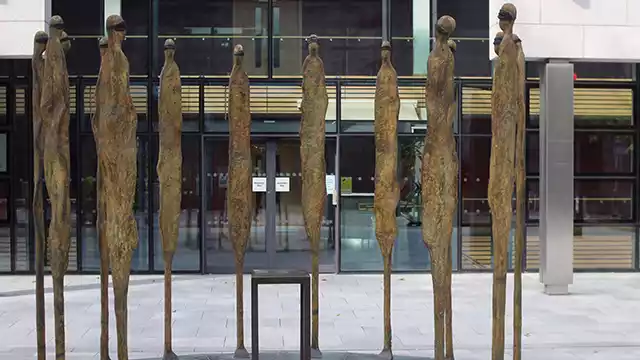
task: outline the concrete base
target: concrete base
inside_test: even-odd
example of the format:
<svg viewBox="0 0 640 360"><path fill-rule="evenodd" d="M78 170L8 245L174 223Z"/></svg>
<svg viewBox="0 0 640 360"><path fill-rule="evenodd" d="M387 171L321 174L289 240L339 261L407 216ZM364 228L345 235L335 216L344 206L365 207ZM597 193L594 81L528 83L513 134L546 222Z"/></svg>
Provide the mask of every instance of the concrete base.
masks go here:
<svg viewBox="0 0 640 360"><path fill-rule="evenodd" d="M544 293L548 295L569 295L568 285L545 285L544 288Z"/></svg>
<svg viewBox="0 0 640 360"><path fill-rule="evenodd" d="M249 352L243 347L236 349L234 353L234 358L237 359L246 359L250 358ZM254 350L257 351L258 351L258 349Z"/></svg>

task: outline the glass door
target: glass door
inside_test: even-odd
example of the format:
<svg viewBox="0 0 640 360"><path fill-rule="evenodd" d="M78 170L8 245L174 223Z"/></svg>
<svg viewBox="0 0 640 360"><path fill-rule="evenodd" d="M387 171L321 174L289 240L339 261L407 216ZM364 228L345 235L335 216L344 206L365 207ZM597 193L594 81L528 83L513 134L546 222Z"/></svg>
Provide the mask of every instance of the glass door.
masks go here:
<svg viewBox="0 0 640 360"><path fill-rule="evenodd" d="M245 257L245 272L258 268L290 268L311 270L311 247L306 235L302 213L301 196L302 189L299 139L252 139L252 222L251 233ZM228 235L228 218L226 212L226 207L228 172L228 139L224 138L205 139L204 167L205 191L205 268L207 272L234 272L234 259L232 245ZM320 272L335 272L336 241L334 222L336 210L332 194L326 197L322 229L320 264ZM326 170L330 184L335 170L335 142L330 138L326 145Z"/></svg>

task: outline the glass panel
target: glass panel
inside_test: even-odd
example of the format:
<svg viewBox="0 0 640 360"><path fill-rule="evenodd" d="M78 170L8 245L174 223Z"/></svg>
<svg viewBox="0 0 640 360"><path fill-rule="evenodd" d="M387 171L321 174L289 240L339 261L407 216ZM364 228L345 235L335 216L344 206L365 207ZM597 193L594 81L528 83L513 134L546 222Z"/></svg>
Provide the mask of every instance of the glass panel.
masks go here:
<svg viewBox="0 0 640 360"><path fill-rule="evenodd" d="M455 35L462 37L486 37L487 29L487 16L489 13L489 3L483 1L475 2L441 0L431 0L437 10L437 18L446 15L450 15L456 19L456 28ZM490 23L498 22L495 14L490 14L491 20L496 19Z"/></svg>
<svg viewBox="0 0 640 360"><path fill-rule="evenodd" d="M320 1L280 0L274 4L274 75L299 75L302 62L307 53L304 39L312 33L321 37L321 55L325 64L326 75L376 75L379 50L382 32L382 7L381 0L348 0L339 2L324 0Z"/></svg>
<svg viewBox="0 0 640 360"><path fill-rule="evenodd" d="M182 151L183 155L182 170L182 193L177 244L172 266L172 270L200 270L200 210L199 171L200 137L184 136L182 140ZM154 269L160 271L164 270L164 264L162 238L160 230L160 183L155 169L158 159L157 153L151 155L153 172L154 222L159 225L154 226Z"/></svg>
<svg viewBox="0 0 640 360"><path fill-rule="evenodd" d="M486 53L489 42L487 38L479 38L477 39L460 39L456 40L457 46L457 50L455 56L455 75L461 77L484 77L488 78L492 76L492 65ZM486 25L484 25L483 34L480 36L486 36ZM458 32L458 29L456 28L455 36L464 36ZM461 22L457 19L456 23L459 24ZM472 2L475 3L487 3L485 2Z"/></svg>
<svg viewBox="0 0 640 360"><path fill-rule="evenodd" d="M138 132L143 132L147 131L148 127L148 119L147 115L148 103L148 86L140 82L133 82L132 80L130 87L130 91L137 115L138 120L137 129Z"/></svg>
<svg viewBox="0 0 640 360"><path fill-rule="evenodd" d="M463 209L462 224L490 224L490 213L488 199L489 161L490 161L491 141L491 137L484 137L462 136L462 150L460 155L461 163L461 169L462 205Z"/></svg>
<svg viewBox="0 0 640 360"><path fill-rule="evenodd" d="M620 79L631 80L633 77L633 64L627 63L611 63L605 62L595 63L589 62L574 62L574 71L577 77L577 80L592 79Z"/></svg>
<svg viewBox="0 0 640 360"><path fill-rule="evenodd" d="M575 221L621 221L625 222L633 220L633 180L575 180L575 196L576 208Z"/></svg>
<svg viewBox="0 0 640 360"><path fill-rule="evenodd" d="M57 0L51 2L51 7L52 14L61 16L65 23L65 31L71 35L101 35L104 31L102 26L103 20L101 17L101 1L85 1L79 2L75 0Z"/></svg>
<svg viewBox="0 0 640 360"><path fill-rule="evenodd" d="M576 88L574 91L574 122L576 128L595 127L629 127L633 125L633 93L631 89L605 89L583 88ZM539 125L540 103L540 91L537 87L530 90L530 119L531 125L536 127Z"/></svg>
<svg viewBox="0 0 640 360"><path fill-rule="evenodd" d="M206 272L234 272L234 258L232 244L229 238L226 203L228 182L228 139L223 138L219 139L206 139L204 153L205 195L205 212L204 216L205 226ZM265 238L266 212L266 193L253 193L252 207L253 211L251 233L245 260L245 270L267 265L267 259ZM266 147L263 142L252 141L253 177L266 177Z"/></svg>
<svg viewBox="0 0 640 360"><path fill-rule="evenodd" d="M0 272L11 272L11 244L10 219L9 220L10 212L9 206L10 194L10 185L9 180L0 180Z"/></svg>
<svg viewBox="0 0 640 360"><path fill-rule="evenodd" d="M150 0L138 0L136 1L121 1L121 13L126 22L127 28L127 34L132 35L145 35L149 33L148 29L149 19L149 4Z"/></svg>
<svg viewBox="0 0 640 360"><path fill-rule="evenodd" d="M82 186L81 190L80 213L82 223L81 227L82 235L82 270L87 271L98 271L100 268L100 258L97 229L97 195L96 182L97 160L95 143L93 136L83 136L81 139L81 182Z"/></svg>
<svg viewBox="0 0 640 360"><path fill-rule="evenodd" d="M130 75L134 76L139 75L148 75L149 71L148 52L148 39L145 37L136 37L128 36L122 44L122 49L128 59L130 67ZM99 48L98 53L99 55Z"/></svg>
<svg viewBox="0 0 640 360"><path fill-rule="evenodd" d="M575 170L576 174L581 174L632 173L634 168L633 144L634 134L619 134L607 132L575 132Z"/></svg>
<svg viewBox="0 0 640 360"><path fill-rule="evenodd" d="M539 180L537 179L526 179L527 195L527 219L530 221L539 221L540 217Z"/></svg>
<svg viewBox="0 0 640 360"><path fill-rule="evenodd" d="M279 141L276 156L276 218L275 239L276 255L274 263L276 267L282 266L290 268L305 268L310 271L311 252L310 243L306 235L301 203L302 179L300 153L300 140L288 140L286 141ZM321 232L320 253L320 268L329 271L334 271L335 255L334 218L335 212L332 203L332 196L326 196ZM326 175L335 177L335 142L328 140L325 147ZM286 186L279 188L278 183L289 180L289 191L286 191Z"/></svg>
<svg viewBox="0 0 640 360"><path fill-rule="evenodd" d="M134 216L137 222L138 232L138 244L133 253L132 260L132 270L141 271L149 270L149 226L153 226L149 222L149 192L148 185L149 181L148 164L150 154L157 154L157 140L139 136L137 139L137 168L136 191L136 197L133 206Z"/></svg>
<svg viewBox="0 0 640 360"><path fill-rule="evenodd" d="M526 165L526 173L529 175L535 175L539 174L540 166L539 135L539 131L527 131L526 136Z"/></svg>
<svg viewBox="0 0 640 360"><path fill-rule="evenodd" d="M492 247L491 226L463 226L461 230L462 232L462 269L492 269Z"/></svg>
<svg viewBox="0 0 640 360"><path fill-rule="evenodd" d="M8 172L8 135L5 133L0 133L0 173L4 173Z"/></svg>
<svg viewBox="0 0 640 360"><path fill-rule="evenodd" d="M100 56L98 44L100 36L96 35L95 37L79 38L71 37L71 46L66 57L68 71L70 76L79 75L92 75L97 76L100 68Z"/></svg>
<svg viewBox="0 0 640 360"><path fill-rule="evenodd" d="M26 112L27 87L21 87L16 89L15 104L15 130L11 137L16 141L12 141L12 167L11 172L18 187L14 198L15 204L15 229L14 235L16 239L16 271L29 271L30 210L31 208L30 200L32 196L31 168L33 160L30 156L29 149L32 143L32 138L29 127L29 119ZM0 155L0 162L3 160ZM0 153L4 152L0 148ZM0 163L0 171L2 166Z"/></svg>
<svg viewBox="0 0 640 360"><path fill-rule="evenodd" d="M574 269L581 269L596 270L609 269L613 270L620 269L630 269L634 267L633 258L633 251L635 239L635 232L634 228L628 227L614 227L602 226L596 227L576 226L574 228L573 259ZM540 242L537 227L529 227L527 235L527 269L538 269L540 265Z"/></svg>
<svg viewBox="0 0 640 360"><path fill-rule="evenodd" d="M7 87L2 85L0 85L0 125L6 125L8 122L7 109Z"/></svg>
<svg viewBox="0 0 640 360"><path fill-rule="evenodd" d="M468 134L491 134L491 86L489 85L485 87L463 87L462 92L462 126L461 133Z"/></svg>
<svg viewBox="0 0 640 360"><path fill-rule="evenodd" d="M159 50L167 37L177 38L177 44L178 48L177 57L183 75L226 75L230 72L232 65L232 49L237 44L242 44L245 52L245 69L249 75L266 76L268 72L267 49L267 1L237 0L218 1L194 0L177 2L172 0L159 0ZM187 54L202 54L205 56L181 56L182 53ZM157 66L162 66L161 60Z"/></svg>

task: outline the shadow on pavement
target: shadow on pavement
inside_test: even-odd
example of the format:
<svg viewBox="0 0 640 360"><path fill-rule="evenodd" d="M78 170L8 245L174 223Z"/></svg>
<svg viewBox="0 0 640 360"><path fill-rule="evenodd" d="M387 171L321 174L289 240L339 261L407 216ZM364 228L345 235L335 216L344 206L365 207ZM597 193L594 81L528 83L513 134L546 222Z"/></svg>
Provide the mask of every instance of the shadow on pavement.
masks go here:
<svg viewBox="0 0 640 360"><path fill-rule="evenodd" d="M376 360L387 359L383 357L374 354L366 353L344 352L327 352L322 353L322 360ZM291 351L261 351L259 359L262 360L300 360L300 353ZM217 354L178 355L180 360L234 360L233 353L219 353ZM398 355L394 355L393 360L433 360L433 358L429 357ZM146 358L141 360L162 360L162 358Z"/></svg>

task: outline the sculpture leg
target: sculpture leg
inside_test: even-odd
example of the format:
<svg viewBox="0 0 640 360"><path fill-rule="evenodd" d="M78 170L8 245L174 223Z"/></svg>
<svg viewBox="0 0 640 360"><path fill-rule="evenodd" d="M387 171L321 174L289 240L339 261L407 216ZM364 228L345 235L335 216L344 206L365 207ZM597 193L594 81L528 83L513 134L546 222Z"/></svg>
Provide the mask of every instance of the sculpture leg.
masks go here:
<svg viewBox="0 0 640 360"><path fill-rule="evenodd" d="M128 326L127 312L129 277L129 270L131 265L132 251L122 251L119 257L110 256L110 260L113 268L112 274L114 298L114 303L116 319L117 345L118 360L128 360L128 346L127 342Z"/></svg>
<svg viewBox="0 0 640 360"><path fill-rule="evenodd" d="M384 266L383 282L384 296L384 304L383 308L384 314L384 340L383 349L379 356L389 360L393 359L392 346L391 310L391 261L392 263L391 253L390 253L383 256Z"/></svg>
<svg viewBox="0 0 640 360"><path fill-rule="evenodd" d="M36 299L36 321L37 343L37 354L38 360L46 360L45 316L44 277L44 241L45 237L42 199L43 195L43 185L38 175L35 186L33 204L35 236L36 236L35 243Z"/></svg>
<svg viewBox="0 0 640 360"><path fill-rule="evenodd" d="M452 261L452 253L450 239L449 235L446 248L447 250L446 265L445 298L445 318L446 340L446 351L445 356L447 360L454 360L453 342L452 317L453 312L452 309Z"/></svg>
<svg viewBox="0 0 640 360"><path fill-rule="evenodd" d="M520 116L517 129L516 156L516 222L515 245L514 274L514 291L513 340L513 360L521 360L522 336L522 273L525 237L525 215L526 211L525 204L526 199L524 158L525 156L525 140L524 119Z"/></svg>
<svg viewBox="0 0 640 360"><path fill-rule="evenodd" d="M319 244L320 232L318 226L317 238L312 241L312 290L311 288L312 296L312 326L311 349L311 354L312 358L319 358L323 356L319 348Z"/></svg>
<svg viewBox="0 0 640 360"><path fill-rule="evenodd" d="M107 239L104 233L104 205L105 207L101 186L101 175L99 174L100 170L98 170L98 191L100 192L98 195L98 237L100 256L100 278L101 300L101 324L100 347L100 360L109 360L109 303L108 299L109 269L109 259Z"/></svg>
<svg viewBox="0 0 640 360"><path fill-rule="evenodd" d="M445 280L443 276L443 272L444 268L443 263L444 257L440 249L431 247L430 251L432 263L432 276L433 284L434 306L434 350L435 360L444 360L444 324L444 288L443 284Z"/></svg>
<svg viewBox="0 0 640 360"><path fill-rule="evenodd" d="M234 354L234 358L249 358L249 354L244 344L244 327L243 304L243 277L244 257L244 253L240 254L236 254L236 303L237 347ZM252 349L252 351L258 351L258 349Z"/></svg>
<svg viewBox="0 0 640 360"><path fill-rule="evenodd" d="M176 354L172 350L172 278L172 265L173 253L165 253L164 260L164 289L165 293L164 300L164 310L165 314L164 319L164 355L163 360L177 360L178 358Z"/></svg>
<svg viewBox="0 0 640 360"><path fill-rule="evenodd" d="M53 276L54 303L55 341L56 360L65 359L65 332L64 309L64 277L61 273Z"/></svg>
<svg viewBox="0 0 640 360"><path fill-rule="evenodd" d="M493 288L493 314L492 337L492 360L504 360L505 321L506 283L506 260L507 246L510 229L510 218L511 212L510 203L505 206L499 206L493 211L495 215L492 219L492 223L494 238L494 265Z"/></svg>

